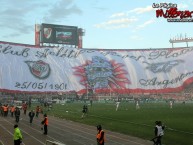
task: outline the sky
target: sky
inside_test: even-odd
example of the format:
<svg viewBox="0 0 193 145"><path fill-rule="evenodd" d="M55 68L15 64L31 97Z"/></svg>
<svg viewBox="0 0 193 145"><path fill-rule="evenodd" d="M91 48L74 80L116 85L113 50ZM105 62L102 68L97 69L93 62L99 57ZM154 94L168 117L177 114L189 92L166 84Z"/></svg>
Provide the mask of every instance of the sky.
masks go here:
<svg viewBox="0 0 193 145"><path fill-rule="evenodd" d="M163 48L170 48L173 46L169 41L170 38L193 37L193 22L167 22L167 19L162 17L156 18L156 8L152 7L153 3L159 4L162 3L168 3L177 4L178 10L184 11L186 10L193 11L193 0L172 0L168 1L152 0L137 0L133 1L129 0L0 0L1 9L0 10L0 41L15 42L13 43L35 44L35 24L43 24L41 23L75 26L79 28L83 28L85 32L85 36L83 36L83 48L106 49L140 49ZM186 43L175 43L173 47L186 47ZM191 41L188 46L193 46ZM167 9L161 8L165 11Z"/></svg>

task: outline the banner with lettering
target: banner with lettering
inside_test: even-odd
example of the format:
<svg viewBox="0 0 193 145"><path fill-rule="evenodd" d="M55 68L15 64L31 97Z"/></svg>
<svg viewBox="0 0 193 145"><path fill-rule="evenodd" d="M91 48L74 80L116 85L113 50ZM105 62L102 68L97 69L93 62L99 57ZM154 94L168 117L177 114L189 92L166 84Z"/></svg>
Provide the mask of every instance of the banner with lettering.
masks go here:
<svg viewBox="0 0 193 145"><path fill-rule="evenodd" d="M0 45L0 91L33 92L66 92L75 91L79 93L85 93L88 89L92 89L96 93L104 92L133 93L147 93L170 92L174 92L183 90L184 86L193 82L193 65L192 61L193 55L193 47L188 48L168 49L131 50L112 50L90 49L79 49L67 47L57 47L53 48L49 47L37 48L32 46L28 46L5 43L1 42Z"/></svg>

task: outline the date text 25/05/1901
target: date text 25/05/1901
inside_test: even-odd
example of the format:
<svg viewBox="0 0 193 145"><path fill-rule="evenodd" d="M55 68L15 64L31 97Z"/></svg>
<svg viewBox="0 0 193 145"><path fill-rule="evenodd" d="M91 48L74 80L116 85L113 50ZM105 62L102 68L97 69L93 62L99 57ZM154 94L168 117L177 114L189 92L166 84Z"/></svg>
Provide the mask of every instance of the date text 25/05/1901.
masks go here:
<svg viewBox="0 0 193 145"><path fill-rule="evenodd" d="M49 83L39 82L41 83L37 82L16 82L15 85L16 88L24 89L28 89L41 90L47 89L56 90L66 90L67 88L67 84L63 83Z"/></svg>

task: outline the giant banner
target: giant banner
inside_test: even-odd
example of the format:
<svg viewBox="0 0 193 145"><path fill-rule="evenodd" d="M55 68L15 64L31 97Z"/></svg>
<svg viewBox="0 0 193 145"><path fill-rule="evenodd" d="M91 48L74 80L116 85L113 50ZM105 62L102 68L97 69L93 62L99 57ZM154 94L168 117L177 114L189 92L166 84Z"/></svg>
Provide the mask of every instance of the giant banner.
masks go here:
<svg viewBox="0 0 193 145"><path fill-rule="evenodd" d="M52 47L37 48L30 46L18 45L0 42L0 87L1 91L14 91L37 92L64 92L75 91L79 93L85 93L88 89L92 89L95 93L100 92L104 92L133 93L147 93L170 92L180 91L187 85L193 82L193 47L188 48L168 49L131 50L110 50L88 49L80 49L64 47L50 48Z"/></svg>

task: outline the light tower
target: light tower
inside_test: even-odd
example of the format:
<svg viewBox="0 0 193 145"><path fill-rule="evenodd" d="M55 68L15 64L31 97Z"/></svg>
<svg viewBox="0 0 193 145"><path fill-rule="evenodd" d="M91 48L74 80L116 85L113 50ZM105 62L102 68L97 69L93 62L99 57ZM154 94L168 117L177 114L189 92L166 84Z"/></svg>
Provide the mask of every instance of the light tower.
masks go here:
<svg viewBox="0 0 193 145"><path fill-rule="evenodd" d="M82 36L86 35L85 34L85 30L81 28L79 28L78 31L78 48L83 48L83 45Z"/></svg>
<svg viewBox="0 0 193 145"><path fill-rule="evenodd" d="M172 49L174 47L173 44L176 43L184 43L185 41L187 48L188 46L188 42L193 42L193 37L186 37L186 34L185 37L184 36L183 38L181 34L180 37L178 36L172 39L170 38L169 42L172 43Z"/></svg>

